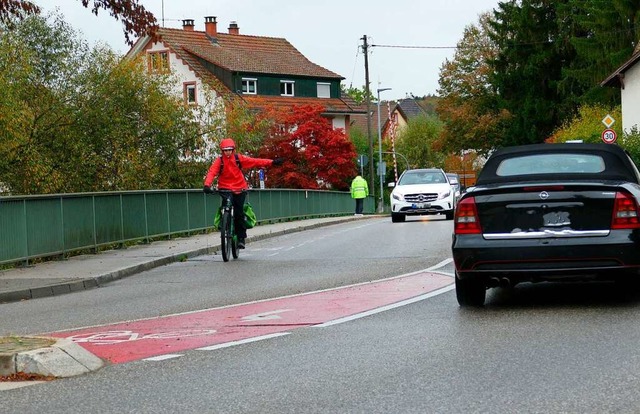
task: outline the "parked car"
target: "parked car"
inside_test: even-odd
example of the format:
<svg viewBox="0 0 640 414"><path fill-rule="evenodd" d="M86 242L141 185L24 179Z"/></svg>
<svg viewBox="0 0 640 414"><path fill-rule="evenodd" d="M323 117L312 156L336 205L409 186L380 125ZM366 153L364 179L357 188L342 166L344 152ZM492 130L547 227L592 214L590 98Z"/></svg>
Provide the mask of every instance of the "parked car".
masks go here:
<svg viewBox="0 0 640 414"><path fill-rule="evenodd" d="M407 215L421 215L444 214L447 220L453 220L455 206L454 193L444 171L440 169L414 169L403 172L396 184L391 183L389 187L395 187L390 196L391 214L392 222L404 222Z"/></svg>
<svg viewBox="0 0 640 414"><path fill-rule="evenodd" d="M615 144L539 144L499 149L490 156L478 177L477 184L461 196L456 209L452 250L455 267L455 283L457 300L461 306L483 306L487 289L500 286L514 286L520 282L606 280L614 280L626 286L640 280L640 223L639 219L640 175L637 168L624 150Z"/></svg>
<svg viewBox="0 0 640 414"><path fill-rule="evenodd" d="M454 198L456 201L459 199L461 192L461 186L458 174L454 173L446 173L448 179L454 191Z"/></svg>

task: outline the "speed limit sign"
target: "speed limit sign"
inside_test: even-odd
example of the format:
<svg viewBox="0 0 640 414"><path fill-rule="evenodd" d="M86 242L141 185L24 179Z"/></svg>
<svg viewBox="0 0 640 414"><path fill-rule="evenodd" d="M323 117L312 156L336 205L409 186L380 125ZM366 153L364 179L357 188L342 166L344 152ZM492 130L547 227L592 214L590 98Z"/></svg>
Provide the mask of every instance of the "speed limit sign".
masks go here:
<svg viewBox="0 0 640 414"><path fill-rule="evenodd" d="M617 136L616 132L614 130L610 129L605 129L602 133L602 139L605 143L612 144L616 142Z"/></svg>

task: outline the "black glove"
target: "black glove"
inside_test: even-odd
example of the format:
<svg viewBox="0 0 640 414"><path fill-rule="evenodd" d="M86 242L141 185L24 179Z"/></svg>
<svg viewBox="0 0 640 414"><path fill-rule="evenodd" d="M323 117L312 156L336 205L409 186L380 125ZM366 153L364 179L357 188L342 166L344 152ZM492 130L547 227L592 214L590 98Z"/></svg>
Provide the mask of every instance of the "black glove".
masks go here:
<svg viewBox="0 0 640 414"><path fill-rule="evenodd" d="M203 192L209 194L214 193L213 189L209 186L206 186L206 184L203 188Z"/></svg>
<svg viewBox="0 0 640 414"><path fill-rule="evenodd" d="M284 160L283 158L276 158L275 160L274 158L272 165L278 166L283 164Z"/></svg>

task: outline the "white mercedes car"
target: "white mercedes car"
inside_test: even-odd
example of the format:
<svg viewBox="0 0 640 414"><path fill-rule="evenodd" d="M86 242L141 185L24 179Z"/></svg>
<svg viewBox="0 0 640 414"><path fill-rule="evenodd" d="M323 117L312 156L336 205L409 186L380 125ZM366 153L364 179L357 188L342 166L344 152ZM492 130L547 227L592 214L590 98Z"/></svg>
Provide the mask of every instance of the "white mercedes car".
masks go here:
<svg viewBox="0 0 640 414"><path fill-rule="evenodd" d="M394 188L390 196L391 214L392 222L404 222L407 215L423 215L444 214L447 220L452 220L454 216L455 204L455 196L447 176L442 169L416 169L405 171L400 177L396 185L392 182L389 186Z"/></svg>

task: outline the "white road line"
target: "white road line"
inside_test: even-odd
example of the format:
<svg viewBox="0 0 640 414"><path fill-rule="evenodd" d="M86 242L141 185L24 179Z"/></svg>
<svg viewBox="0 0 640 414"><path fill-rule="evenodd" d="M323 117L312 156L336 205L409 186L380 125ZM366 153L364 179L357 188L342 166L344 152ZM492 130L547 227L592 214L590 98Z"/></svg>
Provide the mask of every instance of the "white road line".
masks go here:
<svg viewBox="0 0 640 414"><path fill-rule="evenodd" d="M447 258L449 259L446 259L429 268L425 269L425 271L431 271L445 266L453 261L453 259L451 258Z"/></svg>
<svg viewBox="0 0 640 414"><path fill-rule="evenodd" d="M403 306L427 299L447 292L453 289L453 284L429 293L399 302L381 307L357 314L316 325L312 327L326 327L336 325L342 323L351 321L368 316Z"/></svg>
<svg viewBox="0 0 640 414"><path fill-rule="evenodd" d="M284 336L290 334L290 332L281 332L283 333L278 333L266 335L235 341L204 347L195 349L198 351L210 351L229 347L268 339Z"/></svg>
<svg viewBox="0 0 640 414"><path fill-rule="evenodd" d="M165 354L167 355L163 355L142 359L145 361L156 361L154 362L161 361L180 357L184 356L181 354Z"/></svg>

